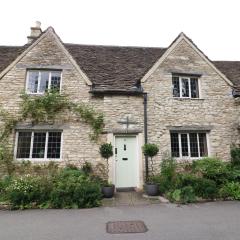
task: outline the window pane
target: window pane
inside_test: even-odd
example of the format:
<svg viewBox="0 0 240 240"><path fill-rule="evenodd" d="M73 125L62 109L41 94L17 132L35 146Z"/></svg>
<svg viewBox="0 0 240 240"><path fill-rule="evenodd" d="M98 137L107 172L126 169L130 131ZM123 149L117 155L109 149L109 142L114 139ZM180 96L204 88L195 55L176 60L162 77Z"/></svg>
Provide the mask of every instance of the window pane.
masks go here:
<svg viewBox="0 0 240 240"><path fill-rule="evenodd" d="M188 141L187 134L181 134L181 140L182 152L182 156L189 156L188 151Z"/></svg>
<svg viewBox="0 0 240 240"><path fill-rule="evenodd" d="M51 89L55 89L59 91L60 89L61 76L61 72L52 72L51 75Z"/></svg>
<svg viewBox="0 0 240 240"><path fill-rule="evenodd" d="M206 137L206 133L199 133L199 140L200 150L200 154L201 158L203 156L208 156L207 141Z"/></svg>
<svg viewBox="0 0 240 240"><path fill-rule="evenodd" d="M196 78L192 78L190 79L191 87L191 97L194 98L199 98L199 94L198 79Z"/></svg>
<svg viewBox="0 0 240 240"><path fill-rule="evenodd" d="M28 92L33 93L37 93L38 87L38 82L39 72L35 71L29 71L28 76L28 87L27 85Z"/></svg>
<svg viewBox="0 0 240 240"><path fill-rule="evenodd" d="M199 156L198 151L198 146L197 133L191 133L189 134L190 140L190 147L191 157L197 157Z"/></svg>
<svg viewBox="0 0 240 240"><path fill-rule="evenodd" d="M186 78L182 78L182 97L189 97L189 80Z"/></svg>
<svg viewBox="0 0 240 240"><path fill-rule="evenodd" d="M50 72L43 71L41 72L41 76L40 85L39 92L42 93L46 92L46 90L48 90L49 73Z"/></svg>
<svg viewBox="0 0 240 240"><path fill-rule="evenodd" d="M180 90L179 81L179 77L173 77L172 81L173 95L175 97L180 97Z"/></svg>
<svg viewBox="0 0 240 240"><path fill-rule="evenodd" d="M46 133L44 132L35 132L34 134L33 149L32 154L32 158L44 158L45 149Z"/></svg>
<svg viewBox="0 0 240 240"><path fill-rule="evenodd" d="M17 152L17 156L15 157L20 158L29 158L30 156L31 137L31 132L19 132L18 135L18 139Z"/></svg>
<svg viewBox="0 0 240 240"><path fill-rule="evenodd" d="M61 142L61 132L49 132L48 144L47 157L48 158L60 158Z"/></svg>
<svg viewBox="0 0 240 240"><path fill-rule="evenodd" d="M181 156L179 154L179 146L178 133L171 133L171 151L172 157L177 157Z"/></svg>

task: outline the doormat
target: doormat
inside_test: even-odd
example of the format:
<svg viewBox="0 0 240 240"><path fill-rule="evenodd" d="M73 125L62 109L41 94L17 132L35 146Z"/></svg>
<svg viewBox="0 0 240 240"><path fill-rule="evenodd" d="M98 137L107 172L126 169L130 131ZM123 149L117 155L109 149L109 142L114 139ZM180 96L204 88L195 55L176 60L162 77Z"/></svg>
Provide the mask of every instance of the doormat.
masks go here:
<svg viewBox="0 0 240 240"><path fill-rule="evenodd" d="M144 233L148 231L148 230L144 222L142 221L116 221L112 222L108 222L106 225L106 227L107 233L114 234L134 233Z"/></svg>

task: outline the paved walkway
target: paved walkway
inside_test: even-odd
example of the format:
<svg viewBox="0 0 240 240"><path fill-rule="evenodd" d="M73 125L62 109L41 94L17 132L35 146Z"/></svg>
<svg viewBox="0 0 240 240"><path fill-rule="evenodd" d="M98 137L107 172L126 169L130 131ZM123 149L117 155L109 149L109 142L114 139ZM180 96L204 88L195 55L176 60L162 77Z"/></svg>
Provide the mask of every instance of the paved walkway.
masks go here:
<svg viewBox="0 0 240 240"><path fill-rule="evenodd" d="M137 206L155 204L160 203L159 199L156 197L144 198L143 196L143 192L137 192L132 191L132 192L116 192L114 198L110 199L103 199L103 206L108 207L127 206Z"/></svg>

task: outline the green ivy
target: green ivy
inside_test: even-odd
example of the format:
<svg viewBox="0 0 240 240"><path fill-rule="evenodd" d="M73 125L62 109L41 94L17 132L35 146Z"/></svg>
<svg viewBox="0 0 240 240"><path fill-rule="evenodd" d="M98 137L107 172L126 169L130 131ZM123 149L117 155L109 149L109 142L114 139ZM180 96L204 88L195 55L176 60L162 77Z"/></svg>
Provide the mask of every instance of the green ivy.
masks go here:
<svg viewBox="0 0 240 240"><path fill-rule="evenodd" d="M28 118L32 119L33 123L36 124L40 122L46 122L55 120L56 115L61 112L65 110L70 108L70 103L65 95L62 95L55 91L50 91L48 92L47 92L43 95L35 97L29 96L31 95L23 94L21 96L22 100L23 100L21 104L21 111L23 119L27 119Z"/></svg>
<svg viewBox="0 0 240 240"><path fill-rule="evenodd" d="M103 129L104 125L104 117L102 113L98 113L91 107L86 104L81 103L79 104L73 103L69 100L67 96L60 93L56 91L50 91L43 94L45 95L34 97L26 94L22 94L21 97L23 101L21 105L21 113L24 120L28 118L32 120L34 124L41 122L51 122L55 120L57 114L61 113L65 111L69 111L75 114L88 124L89 124L93 131L90 135L91 140L97 141Z"/></svg>
<svg viewBox="0 0 240 240"><path fill-rule="evenodd" d="M94 109L86 104L80 103L82 104L73 104L72 107L73 112L76 114L88 124L90 125L93 131L92 135L91 133L90 136L91 140L96 141L98 141L97 140L103 129L104 125L104 115L101 113L96 112Z"/></svg>
<svg viewBox="0 0 240 240"><path fill-rule="evenodd" d="M42 122L52 123L56 118L57 114L61 113L65 111L69 111L74 114L75 114L85 122L90 125L92 129L92 133L90 135L90 139L96 142L103 129L104 125L104 117L102 113L98 113L91 107L87 105L82 103L78 104L70 102L66 95L63 95L56 91L50 91L40 96L31 96L26 94L22 94L21 97L23 101L20 106L20 117L17 118L10 115L6 110L0 109L0 121L4 124L0 124L0 165L4 165L4 167L10 176L14 168L13 157L12 150L9 143L8 144L9 137L18 122L21 122L22 120L31 119L32 123L35 124Z"/></svg>
<svg viewBox="0 0 240 240"><path fill-rule="evenodd" d="M0 120L4 123L2 127L0 129L0 143L6 142L7 139L8 141L8 137L11 133L13 129L16 125L19 120L14 118L14 117L9 114L6 110L0 109Z"/></svg>

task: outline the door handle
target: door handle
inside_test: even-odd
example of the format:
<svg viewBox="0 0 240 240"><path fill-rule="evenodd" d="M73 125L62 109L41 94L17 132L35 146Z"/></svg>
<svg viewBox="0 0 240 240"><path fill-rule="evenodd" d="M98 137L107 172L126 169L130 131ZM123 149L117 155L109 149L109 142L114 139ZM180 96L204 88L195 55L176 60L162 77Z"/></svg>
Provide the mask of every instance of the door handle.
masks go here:
<svg viewBox="0 0 240 240"><path fill-rule="evenodd" d="M127 161L129 159L127 158L122 158L123 161Z"/></svg>

